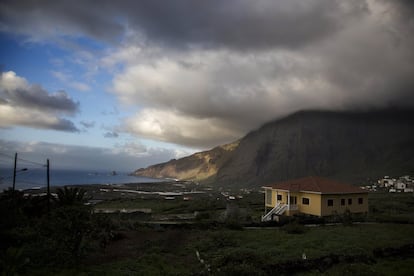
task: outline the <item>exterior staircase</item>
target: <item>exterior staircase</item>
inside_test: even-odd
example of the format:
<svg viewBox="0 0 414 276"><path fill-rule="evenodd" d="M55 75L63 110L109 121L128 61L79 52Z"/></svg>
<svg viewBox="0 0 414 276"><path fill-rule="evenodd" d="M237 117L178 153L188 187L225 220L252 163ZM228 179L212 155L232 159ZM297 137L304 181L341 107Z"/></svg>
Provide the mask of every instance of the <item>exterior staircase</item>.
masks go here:
<svg viewBox="0 0 414 276"><path fill-rule="evenodd" d="M272 216L273 214L278 215L282 215L288 208L288 204L278 203L275 207L262 217L262 222L269 221L272 219Z"/></svg>

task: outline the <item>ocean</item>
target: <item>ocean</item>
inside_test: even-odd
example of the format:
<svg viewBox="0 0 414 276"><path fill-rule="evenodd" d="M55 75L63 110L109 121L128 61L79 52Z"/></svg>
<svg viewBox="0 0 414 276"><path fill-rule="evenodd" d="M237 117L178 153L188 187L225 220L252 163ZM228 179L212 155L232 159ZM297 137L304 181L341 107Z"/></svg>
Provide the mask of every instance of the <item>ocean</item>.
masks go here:
<svg viewBox="0 0 414 276"><path fill-rule="evenodd" d="M134 183L157 182L167 181L164 179L158 179L128 175L130 172L118 172L114 173L110 171L91 171L69 170L59 170L55 169L50 171L50 185L53 186L76 185L99 184L119 184ZM37 169L18 170L16 174L16 189L20 190L43 187L47 187L47 175L46 168L41 169L35 168ZM0 191L12 187L13 179L13 169L0 168Z"/></svg>

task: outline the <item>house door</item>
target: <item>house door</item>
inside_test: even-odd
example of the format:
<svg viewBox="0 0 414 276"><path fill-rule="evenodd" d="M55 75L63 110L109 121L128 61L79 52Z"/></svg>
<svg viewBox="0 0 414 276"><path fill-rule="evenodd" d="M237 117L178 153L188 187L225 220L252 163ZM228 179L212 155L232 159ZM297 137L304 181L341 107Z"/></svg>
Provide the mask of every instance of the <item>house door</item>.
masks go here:
<svg viewBox="0 0 414 276"><path fill-rule="evenodd" d="M286 196L286 202L292 205L296 205L297 203L297 197L295 196Z"/></svg>

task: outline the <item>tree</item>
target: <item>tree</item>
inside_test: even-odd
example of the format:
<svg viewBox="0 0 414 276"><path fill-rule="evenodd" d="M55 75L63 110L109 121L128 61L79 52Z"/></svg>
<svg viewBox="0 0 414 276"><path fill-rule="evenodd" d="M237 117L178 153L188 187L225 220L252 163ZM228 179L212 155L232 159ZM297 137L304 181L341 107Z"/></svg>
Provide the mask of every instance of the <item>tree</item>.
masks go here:
<svg viewBox="0 0 414 276"><path fill-rule="evenodd" d="M65 186L62 190L62 188L58 188L56 194L57 192L57 201L58 205L63 206L67 206L84 204L87 200L88 199L84 196L86 195L86 190L76 187L69 187Z"/></svg>

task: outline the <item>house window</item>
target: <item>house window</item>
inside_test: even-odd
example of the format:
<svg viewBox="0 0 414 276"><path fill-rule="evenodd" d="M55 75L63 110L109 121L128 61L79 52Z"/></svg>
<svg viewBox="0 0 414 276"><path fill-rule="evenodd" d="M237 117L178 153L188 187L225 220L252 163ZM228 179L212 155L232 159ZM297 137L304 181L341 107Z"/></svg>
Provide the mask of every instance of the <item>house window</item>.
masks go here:
<svg viewBox="0 0 414 276"><path fill-rule="evenodd" d="M266 203L267 205L271 205L272 203L272 190L267 189L266 192Z"/></svg>
<svg viewBox="0 0 414 276"><path fill-rule="evenodd" d="M333 206L333 199L328 199L327 202L328 207L329 206Z"/></svg>
<svg viewBox="0 0 414 276"><path fill-rule="evenodd" d="M341 206L344 206L345 204L345 199L341 199Z"/></svg>
<svg viewBox="0 0 414 276"><path fill-rule="evenodd" d="M310 201L310 199L308 198L302 198L302 204L305 205L309 205Z"/></svg>
<svg viewBox="0 0 414 276"><path fill-rule="evenodd" d="M280 201L282 200L282 195L277 195L277 200Z"/></svg>
<svg viewBox="0 0 414 276"><path fill-rule="evenodd" d="M358 204L363 204L363 198L358 198Z"/></svg>
<svg viewBox="0 0 414 276"><path fill-rule="evenodd" d="M352 198L349 198L348 201L348 205L352 205Z"/></svg>

